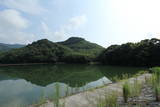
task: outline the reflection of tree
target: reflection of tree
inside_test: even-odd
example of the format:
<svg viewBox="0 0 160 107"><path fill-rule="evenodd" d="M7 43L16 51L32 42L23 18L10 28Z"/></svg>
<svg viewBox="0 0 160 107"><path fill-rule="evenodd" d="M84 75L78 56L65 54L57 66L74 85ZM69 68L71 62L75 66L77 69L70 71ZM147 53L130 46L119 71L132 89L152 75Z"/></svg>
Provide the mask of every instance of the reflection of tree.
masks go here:
<svg viewBox="0 0 160 107"><path fill-rule="evenodd" d="M111 79L115 76L121 76L124 74L134 74L141 70L145 69L144 68L126 67L105 66L101 65L82 65L84 64L78 65L69 65L63 64L65 65L43 65L25 66L19 66L5 67L1 67L0 72L0 76L3 75L10 76L10 78L21 78L31 82L38 85L45 86L50 84L54 82L60 82L68 84L73 87L76 86L81 86L87 83L98 80L99 79L102 77L106 76L107 78Z"/></svg>
<svg viewBox="0 0 160 107"><path fill-rule="evenodd" d="M122 78L123 75L126 74L129 76L131 76L137 73L142 70L147 69L145 68L144 68L140 67L142 68L138 67L128 67L114 66L99 66L99 70L101 71L103 75L107 77L107 78L111 80L115 77Z"/></svg>
<svg viewBox="0 0 160 107"><path fill-rule="evenodd" d="M4 67L0 69L0 75L4 74L7 75L8 75L13 78L22 78L33 83L38 85L45 86L54 82L62 82L70 85L71 86L76 86L76 85L80 86L85 84L86 83L97 80L103 76L102 73L97 70L97 67L95 67L84 65L36 65L32 66L20 66L8 67Z"/></svg>

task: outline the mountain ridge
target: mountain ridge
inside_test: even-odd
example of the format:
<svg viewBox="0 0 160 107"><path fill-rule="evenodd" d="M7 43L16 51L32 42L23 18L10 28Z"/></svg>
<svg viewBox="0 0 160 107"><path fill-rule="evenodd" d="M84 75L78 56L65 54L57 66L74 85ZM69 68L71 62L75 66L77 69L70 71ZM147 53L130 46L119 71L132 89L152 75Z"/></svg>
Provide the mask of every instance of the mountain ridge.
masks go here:
<svg viewBox="0 0 160 107"><path fill-rule="evenodd" d="M68 44L72 44L72 46L74 45L74 48L74 49L70 47L59 42L60 43L55 43L47 39L43 39L33 42L33 43L26 46L18 49L14 49L3 53L0 55L0 63L38 63L36 62L43 63L54 63L58 62L77 63L86 63L90 61L94 56L95 58L98 52L99 54L99 48L96 50L97 48L95 47L99 47L102 49L99 45L86 41L85 39L79 38L73 37L75 38L69 38L67 42ZM90 46L92 50L88 50L87 46ZM66 43L66 41L63 41L63 43ZM91 47L91 45L95 45L93 46ZM74 42L74 44L73 44L72 42ZM86 44L83 44L84 43Z"/></svg>
<svg viewBox="0 0 160 107"><path fill-rule="evenodd" d="M10 44L0 43L0 51L8 51L12 49L20 48L25 46L26 45L18 44Z"/></svg>

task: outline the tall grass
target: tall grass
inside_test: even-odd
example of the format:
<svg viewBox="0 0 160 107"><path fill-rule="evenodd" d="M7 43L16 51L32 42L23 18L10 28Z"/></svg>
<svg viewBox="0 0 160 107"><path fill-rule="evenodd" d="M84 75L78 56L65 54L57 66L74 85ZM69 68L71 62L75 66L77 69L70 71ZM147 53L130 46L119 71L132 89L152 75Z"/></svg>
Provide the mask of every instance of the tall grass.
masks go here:
<svg viewBox="0 0 160 107"><path fill-rule="evenodd" d="M55 90L55 96L54 94L53 99L54 107L65 107L65 102L60 102L60 86L57 82L55 86L56 87ZM61 99L61 101L62 101L62 100Z"/></svg>
<svg viewBox="0 0 160 107"><path fill-rule="evenodd" d="M130 96L132 97L136 97L140 95L142 89L142 85L137 79L137 77L134 81L134 82L135 83L131 84L130 88L131 86L131 91Z"/></svg>
<svg viewBox="0 0 160 107"><path fill-rule="evenodd" d="M137 79L136 77L133 83L126 81L123 85L123 98L125 103L127 103L129 98L132 97L136 97L140 95L141 94L142 86L142 85Z"/></svg>
<svg viewBox="0 0 160 107"><path fill-rule="evenodd" d="M156 101L160 101L160 67L154 67L150 69L152 72L152 77L147 80L147 84L151 86L154 90L154 94L155 94Z"/></svg>
<svg viewBox="0 0 160 107"><path fill-rule="evenodd" d="M159 83L156 87L155 85L154 92L155 90L156 101L160 101L160 85Z"/></svg>
<svg viewBox="0 0 160 107"><path fill-rule="evenodd" d="M125 82L123 85L123 98L125 103L127 103L131 92L131 88L129 84L129 82Z"/></svg>
<svg viewBox="0 0 160 107"><path fill-rule="evenodd" d="M99 97L97 100L97 107L118 107L118 103L117 102L118 96L117 92L112 92L109 94L110 93L106 94L105 93L105 97Z"/></svg>

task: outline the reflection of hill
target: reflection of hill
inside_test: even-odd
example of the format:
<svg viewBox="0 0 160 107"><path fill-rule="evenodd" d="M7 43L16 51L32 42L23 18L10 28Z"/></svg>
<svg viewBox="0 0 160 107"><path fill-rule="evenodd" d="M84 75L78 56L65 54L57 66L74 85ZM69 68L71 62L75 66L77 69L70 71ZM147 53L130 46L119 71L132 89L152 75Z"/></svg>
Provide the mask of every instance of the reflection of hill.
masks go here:
<svg viewBox="0 0 160 107"><path fill-rule="evenodd" d="M138 67L129 67L115 66L99 66L98 68L100 72L101 70L101 73L109 79L112 80L114 76L115 77L122 78L124 74L128 74L126 75L131 76L143 70L147 69L148 68L144 68L140 67L142 68Z"/></svg>
<svg viewBox="0 0 160 107"><path fill-rule="evenodd" d="M33 83L38 85L45 86L54 82L60 82L68 84L71 86L75 86L76 85L80 86L85 84L86 83L100 79L104 75L100 72L98 72L97 68L91 66L83 65L77 65L79 66L73 65L35 65L33 66L18 66L6 67L2 67L0 70L0 75L4 75L4 74L9 76L12 78L22 78Z"/></svg>
<svg viewBox="0 0 160 107"><path fill-rule="evenodd" d="M110 80L115 76L121 76L124 74L135 74L139 71L144 69L145 68L126 67L105 66L101 65L82 65L84 64L78 65L73 64L71 65L67 65L61 64L63 65L42 65L24 66L19 66L1 67L0 70L0 76L3 76L3 78L0 77L0 80L7 79L7 78L12 79L17 78L21 78L31 82L34 84L44 86L46 86L54 82L60 82L68 84L72 87L77 86L81 86L87 83L98 80L99 79L104 76L110 79ZM6 74L6 79L5 77Z"/></svg>

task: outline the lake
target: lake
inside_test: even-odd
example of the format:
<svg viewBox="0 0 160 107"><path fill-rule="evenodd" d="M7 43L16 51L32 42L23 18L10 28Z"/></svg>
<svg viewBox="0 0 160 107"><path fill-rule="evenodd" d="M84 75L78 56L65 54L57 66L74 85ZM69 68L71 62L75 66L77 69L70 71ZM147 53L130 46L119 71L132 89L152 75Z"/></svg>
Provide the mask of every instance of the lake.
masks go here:
<svg viewBox="0 0 160 107"><path fill-rule="evenodd" d="M48 64L50 65L39 65L17 66L12 66L0 67L0 107L20 107L36 103L43 98L51 99L54 98L56 92L57 84L60 92L60 96L64 97L67 93L72 94L80 92L85 90L90 89L101 86L113 82L114 78L117 77L122 77L122 75L126 74L130 76L131 76L137 73L142 70L144 70L147 68L127 67L108 66L100 65L96 65L70 64L66 64L54 65Z"/></svg>

